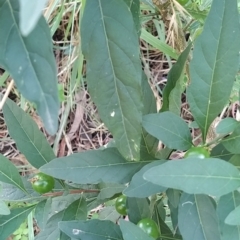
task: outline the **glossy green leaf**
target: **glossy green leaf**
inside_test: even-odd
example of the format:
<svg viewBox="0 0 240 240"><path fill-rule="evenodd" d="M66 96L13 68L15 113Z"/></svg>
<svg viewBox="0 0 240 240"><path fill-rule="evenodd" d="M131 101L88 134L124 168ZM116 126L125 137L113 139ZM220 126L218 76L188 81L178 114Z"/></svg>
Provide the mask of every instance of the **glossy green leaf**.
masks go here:
<svg viewBox="0 0 240 240"><path fill-rule="evenodd" d="M143 198L148 197L154 194L163 192L167 189L165 188L147 181L143 178L143 174L148 170L153 167L154 167L162 164L167 161L163 160L158 160L160 161L155 161L145 166L138 172L134 175L129 185L123 192L126 196L131 197Z"/></svg>
<svg viewBox="0 0 240 240"><path fill-rule="evenodd" d="M132 15L127 6L123 1L114 0L109 2L109 0L88 0L85 7L81 26L82 46L82 50L87 62L87 81L90 94L98 109L100 117L115 139L117 147L122 155L129 160L140 160L140 155L141 127L142 106L141 77L141 64L139 56L140 52L139 48L138 37Z"/></svg>
<svg viewBox="0 0 240 240"><path fill-rule="evenodd" d="M78 221L60 222L58 226L61 230L62 231L70 237L75 238L73 239L90 240L107 240L105 239L114 240L123 240L122 235L120 229L120 227L112 222L107 220L103 221L102 221L94 219L93 220L85 221Z"/></svg>
<svg viewBox="0 0 240 240"><path fill-rule="evenodd" d="M45 226L49 217L49 214L52 202L52 198L49 198L42 201L37 204L35 210L34 217L38 226L40 229L40 230L45 228Z"/></svg>
<svg viewBox="0 0 240 240"><path fill-rule="evenodd" d="M98 199L108 199L114 196L115 194L120 193L125 189L125 185L121 184L113 183L101 183L99 184L100 192L98 196Z"/></svg>
<svg viewBox="0 0 240 240"><path fill-rule="evenodd" d="M7 239L14 231L18 229L21 224L25 221L29 213L33 210L35 206L31 206L31 207L18 208L12 209L10 214L8 215L0 215L0 233L1 239Z"/></svg>
<svg viewBox="0 0 240 240"><path fill-rule="evenodd" d="M226 149L230 152L234 154L240 154L240 127L237 127L230 136L227 137L222 140L221 142Z"/></svg>
<svg viewBox="0 0 240 240"><path fill-rule="evenodd" d="M185 159L179 160L172 160L148 170L143 176L146 180L164 187L178 189L190 194L206 194L216 196L221 196L230 192L236 189L240 186L240 177L238 169L231 164L222 160L213 158L208 158L204 159L194 158L190 157Z"/></svg>
<svg viewBox="0 0 240 240"><path fill-rule="evenodd" d="M209 196L203 195L191 195L183 193L180 200L179 207L179 213L178 220L179 228L184 240L191 240L195 239L208 240L220 240L220 233L218 229L218 224L216 212L215 208Z"/></svg>
<svg viewBox="0 0 240 240"><path fill-rule="evenodd" d="M150 162L140 162L126 161L119 153L115 148L108 148L104 150L93 150L87 151L80 153L73 154L67 157L59 158L53 160L40 168L40 171L57 178L70 181L81 184L94 184L102 182L120 183L126 183L130 181L131 177L145 165Z"/></svg>
<svg viewBox="0 0 240 240"><path fill-rule="evenodd" d="M171 112L166 111L162 113L145 115L143 118L143 126L148 133L149 133L160 140L169 148L174 149L185 150L189 149L192 145L192 141L190 132L188 126L184 121L183 119Z"/></svg>
<svg viewBox="0 0 240 240"><path fill-rule="evenodd" d="M240 206L237 206L235 209L228 214L225 220L225 223L229 225L238 225L239 227L240 223Z"/></svg>
<svg viewBox="0 0 240 240"><path fill-rule="evenodd" d="M136 224L142 219L147 218L151 218L151 215L149 207L149 202L147 198L134 198L136 197L129 198L128 196L127 201L127 209L128 217L131 222Z"/></svg>
<svg viewBox="0 0 240 240"><path fill-rule="evenodd" d="M4 201L0 200L0 215L9 215L10 213L10 211L7 205Z"/></svg>
<svg viewBox="0 0 240 240"><path fill-rule="evenodd" d="M47 0L36 1L26 0L20 0L20 10L19 14L20 22L20 28L22 35L26 36L27 35L33 30L42 14L42 11L44 7L47 2Z"/></svg>
<svg viewBox="0 0 240 240"><path fill-rule="evenodd" d="M26 190L24 186L18 170L13 163L2 155L0 153L0 181L6 183L11 184L15 186L22 191L26 193Z"/></svg>
<svg viewBox="0 0 240 240"><path fill-rule="evenodd" d="M237 0L232 0L230 5L228 0L214 0L209 14L206 20L203 31L196 41L193 52L193 57L190 66L191 83L187 90L187 98L194 118L197 122L202 132L203 140L205 140L210 125L220 112L228 101L238 68L238 61L240 46L238 39L240 38L240 34L239 15L237 7Z"/></svg>
<svg viewBox="0 0 240 240"><path fill-rule="evenodd" d="M236 191L235 191L223 196L222 196L218 202L217 207L217 212L219 224L219 226L221 234L221 240L240 239L240 226L231 226L227 224L224 222L229 213L235 209L236 207L240 205L240 193Z"/></svg>
<svg viewBox="0 0 240 240"><path fill-rule="evenodd" d="M135 24L136 30L139 36L140 34L141 25L140 22L140 1L138 0L124 0L128 6L132 14L133 19Z"/></svg>
<svg viewBox="0 0 240 240"><path fill-rule="evenodd" d="M4 116L8 129L10 136L14 139L16 144L18 148L26 157L29 163L36 168L38 168L55 158L54 153L50 145L43 134L39 129L37 125L32 118L19 107L12 101L9 98L5 103L3 110Z"/></svg>
<svg viewBox="0 0 240 240"><path fill-rule="evenodd" d="M142 128L142 132L141 147L140 151L141 155L141 160L153 160L154 158L155 153L157 149L159 141L154 137L147 132ZM142 74L142 81L143 101L143 115L146 115L152 113L157 113L156 101L152 90L150 86L147 78L144 72Z"/></svg>
<svg viewBox="0 0 240 240"><path fill-rule="evenodd" d="M169 111L169 107L171 103L173 100L171 97L171 94L173 90L177 87L179 88L177 85L177 83L181 80L183 72L184 72L186 62L188 58L190 50L191 50L192 44L189 44L188 46L182 53L179 57L177 61L173 66L169 72L167 79L167 83L163 91L163 100L162 107L160 111L162 112L167 111Z"/></svg>
<svg viewBox="0 0 240 240"><path fill-rule="evenodd" d="M155 239L149 236L141 229L137 226L131 222L127 221L125 221L121 219L119 222L120 224L120 228L122 232L123 238L125 240L153 240Z"/></svg>
<svg viewBox="0 0 240 240"><path fill-rule="evenodd" d="M41 17L33 31L26 37L24 37L20 34L19 25L19 0L0 0L0 37L0 63L11 75L23 96L36 104L38 112L41 117L48 132L53 135L56 133L58 126L58 114L59 106L57 86L56 65L52 49L52 42L48 25L43 17Z"/></svg>
<svg viewBox="0 0 240 240"><path fill-rule="evenodd" d="M216 128L216 133L219 134L228 134L232 132L238 127L240 127L239 122L233 118L224 118L224 119L220 121Z"/></svg>

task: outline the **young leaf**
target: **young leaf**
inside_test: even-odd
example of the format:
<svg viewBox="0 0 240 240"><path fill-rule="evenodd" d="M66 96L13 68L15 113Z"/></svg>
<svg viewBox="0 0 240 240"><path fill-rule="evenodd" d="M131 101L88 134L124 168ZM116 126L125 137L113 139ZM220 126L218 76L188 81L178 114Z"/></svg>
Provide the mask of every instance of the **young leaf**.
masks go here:
<svg viewBox="0 0 240 240"><path fill-rule="evenodd" d="M173 113L169 112L162 112L164 113L157 114L153 114L145 115L143 118L143 126L147 132L148 132L152 135L160 140L169 148L182 150L186 150L190 148L192 145L192 141L190 132L188 127L186 123L178 116Z"/></svg>
<svg viewBox="0 0 240 240"><path fill-rule="evenodd" d="M219 134L228 134L232 132L238 127L239 127L239 122L233 118L224 118L224 119L220 121L216 128L216 133Z"/></svg>
<svg viewBox="0 0 240 240"><path fill-rule="evenodd" d="M218 202L217 207L217 212L219 224L221 235L221 240L240 239L240 227L238 226L231 226L227 224L224 222L229 213L235 209L236 207L240 205L240 194L237 190L226 195L222 196Z"/></svg>
<svg viewBox="0 0 240 240"><path fill-rule="evenodd" d="M123 192L123 194L129 197L145 198L157 193L163 192L167 189L165 188L147 181L143 178L143 174L148 170L153 167L163 164L163 163L167 161L163 160L158 160L160 161L155 161L145 166L138 172L134 175L129 185Z"/></svg>
<svg viewBox="0 0 240 240"><path fill-rule="evenodd" d="M70 237L74 239L85 240L107 240L105 239L114 240L123 240L121 232L119 226L108 220L102 221L95 219L87 221L76 221L60 222L58 225L61 231L68 235Z"/></svg>
<svg viewBox="0 0 240 240"><path fill-rule="evenodd" d="M3 110L4 116L8 129L10 135L15 141L18 148L26 157L29 163L36 168L39 168L50 161L55 158L54 152L43 134L38 128L38 127L31 117L26 113L12 101L9 98L5 103Z"/></svg>
<svg viewBox="0 0 240 240"><path fill-rule="evenodd" d="M191 111L202 132L203 139L205 140L210 125L217 116L228 101L238 68L238 61L240 46L238 39L240 38L240 32L239 15L237 5L237 0L232 0L230 5L228 0L214 0L209 14L206 20L202 34L197 39L194 47L193 56L190 66L191 83L187 90L187 98L190 105Z"/></svg>
<svg viewBox="0 0 240 240"><path fill-rule="evenodd" d="M0 215L0 227L1 239L7 239L14 231L18 229L18 228L26 219L29 213L33 210L35 206L30 206L32 207L27 207L21 208L11 209L11 213L8 215Z"/></svg>
<svg viewBox="0 0 240 240"><path fill-rule="evenodd" d="M218 229L218 225L216 211L211 199L205 195L191 195L183 193L180 200L179 207L179 213L178 220L179 228L184 240L191 240L195 239L208 240L220 240L220 234Z"/></svg>
<svg viewBox="0 0 240 240"><path fill-rule="evenodd" d="M128 217L131 222L136 224L142 219L151 217L151 215L149 207L149 202L147 198L129 198L128 196L127 201L127 209Z"/></svg>
<svg viewBox="0 0 240 240"><path fill-rule="evenodd" d="M137 226L131 222L127 221L125 221L121 219L119 222L120 222L120 228L122 232L123 238L125 240L153 240L155 239L149 236L141 229Z"/></svg>
<svg viewBox="0 0 240 240"><path fill-rule="evenodd" d="M226 149L230 152L234 154L240 154L240 127L237 127L230 136L229 136L222 140L222 142L221 142Z"/></svg>
<svg viewBox="0 0 240 240"><path fill-rule="evenodd" d="M14 185L15 186L19 189L25 193L27 193L27 192L24 186L18 170L13 163L2 155L0 153L0 181L3 182Z"/></svg>
<svg viewBox="0 0 240 240"><path fill-rule="evenodd" d="M222 160L213 158L203 159L189 157L185 159L179 160L172 160L165 163L159 166L149 169L143 176L146 180L164 187L178 189L190 194L206 194L216 196L221 196L230 192L236 189L240 186L240 177L238 169L231 164Z"/></svg>
<svg viewBox="0 0 240 240"><path fill-rule="evenodd" d="M87 62L87 80L88 86L91 96L97 107L101 118L112 134L116 142L117 147L122 155L129 160L140 160L140 154L141 128L142 106L141 77L141 64L139 56L140 51L139 48L138 37L132 15L127 6L123 1L115 0L88 0L85 7L81 26L82 46L82 50Z"/></svg>
<svg viewBox="0 0 240 240"><path fill-rule="evenodd" d="M59 106L56 71L56 65L52 49L52 43L49 28L43 16L41 17L33 31L26 37L22 36L19 29L19 0L0 0L0 37L0 63L11 75L23 96L36 104L38 112L41 117L48 132L53 135L56 133L58 126L58 114Z"/></svg>
<svg viewBox="0 0 240 240"><path fill-rule="evenodd" d="M171 92L175 89L177 84L180 80L185 67L185 64L189 55L190 50L191 50L192 45L191 42L188 46L182 53L179 57L177 61L173 66L168 74L167 83L163 91L163 103L160 112L169 111L169 106L172 99L170 98Z"/></svg>
<svg viewBox="0 0 240 240"><path fill-rule="evenodd" d="M26 36L27 35L33 30L37 23L40 17L41 17L42 11L44 7L47 2L47 0L35 1L27 0L20 0L20 10L19 14L20 20L20 28L22 35Z"/></svg>
<svg viewBox="0 0 240 240"><path fill-rule="evenodd" d="M73 154L67 157L58 158L53 160L40 168L40 171L57 178L70 181L74 183L85 184L96 184L101 182L116 183L126 183L130 181L131 177L145 165L150 162L145 162L143 161L139 162L127 161L123 158L115 148L108 148L104 150L90 150L85 152Z"/></svg>

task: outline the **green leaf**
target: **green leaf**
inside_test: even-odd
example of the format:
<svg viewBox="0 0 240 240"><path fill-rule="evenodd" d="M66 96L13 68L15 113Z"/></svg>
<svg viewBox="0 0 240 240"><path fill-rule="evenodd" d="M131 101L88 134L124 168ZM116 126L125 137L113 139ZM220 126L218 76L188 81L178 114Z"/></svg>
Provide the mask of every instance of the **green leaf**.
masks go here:
<svg viewBox="0 0 240 240"><path fill-rule="evenodd" d="M8 207L4 201L0 200L0 215L9 215L10 213L10 211Z"/></svg>
<svg viewBox="0 0 240 240"><path fill-rule="evenodd" d="M238 127L239 127L239 122L233 118L226 118L222 120L221 120L217 126L216 129L216 133L219 134L228 134L232 132Z"/></svg>
<svg viewBox="0 0 240 240"><path fill-rule="evenodd" d="M12 101L9 98L5 103L3 110L4 116L8 129L10 136L14 139L18 149L25 155L29 163L36 168L38 168L55 158L54 153L50 145L41 131L39 130L37 125L30 116L26 113Z"/></svg>
<svg viewBox="0 0 240 240"><path fill-rule="evenodd" d="M109 0L88 0L85 7L81 26L82 46L82 50L87 62L87 83L90 94L98 109L101 118L106 126L113 135L120 153L128 160L140 160L140 155L141 128L142 106L141 77L141 64L139 56L140 52L139 48L138 37L132 15L127 6L123 1L113 0L110 3Z"/></svg>
<svg viewBox="0 0 240 240"><path fill-rule="evenodd" d="M217 208L217 212L219 224L221 235L221 240L240 239L240 227L238 226L232 226L228 225L224 222L229 213L235 209L236 207L240 205L240 193L236 191L235 191L223 196L222 196L218 202Z"/></svg>
<svg viewBox="0 0 240 240"><path fill-rule="evenodd" d="M178 55L177 51L167 44L166 45L165 41L160 40L156 37L151 34L152 33L147 32L145 28L142 28L141 33L141 39L145 41L161 52L169 56L174 59L177 59L179 54Z"/></svg>
<svg viewBox="0 0 240 240"><path fill-rule="evenodd" d="M24 187L27 191L28 192L24 192L14 185L5 183L1 183L0 199L6 201L10 201L15 202L13 201L20 202L27 201L35 199L43 199L45 198L39 195L41 194L39 194L33 190L33 189L30 182L27 178L21 177L21 181L23 182L24 186Z"/></svg>
<svg viewBox="0 0 240 240"><path fill-rule="evenodd" d="M82 197L80 198L69 205L67 209L64 211L64 215L63 216L62 221L79 220L86 220L87 218L88 211L87 210L87 204L84 198ZM60 235L60 240L68 240L69 238L66 234L61 232Z"/></svg>
<svg viewBox="0 0 240 240"><path fill-rule="evenodd" d="M134 23L135 23L135 27L138 34L139 36L140 34L141 27L140 18L140 1L138 0L124 0L128 6L130 11L131 11Z"/></svg>
<svg viewBox="0 0 240 240"><path fill-rule="evenodd" d="M113 183L126 183L130 181L131 177L145 165L150 162L134 162L126 161L119 153L115 148L108 148L104 150L90 150L85 152L73 154L67 157L59 158L53 160L40 168L40 171L57 178L70 181L81 184L94 184L102 182Z"/></svg>
<svg viewBox="0 0 240 240"><path fill-rule="evenodd" d="M131 222L136 224L142 219L151 217L151 215L149 207L149 202L147 198L131 198L127 197L127 209L128 217Z"/></svg>
<svg viewBox="0 0 240 240"><path fill-rule="evenodd" d="M228 214L225 220L225 223L229 225L240 225L240 206L237 206L235 209Z"/></svg>
<svg viewBox="0 0 240 240"><path fill-rule="evenodd" d="M22 35L26 36L27 35L33 30L42 14L42 11L44 7L47 2L47 0L37 1L25 0L21 0L19 1L20 5L20 10L19 14L20 28Z"/></svg>
<svg viewBox="0 0 240 240"><path fill-rule="evenodd" d="M226 148L222 145L224 144L220 143L214 147L211 152L211 157L216 158L220 158L224 160L229 161L230 159L233 155L233 154L226 150Z"/></svg>
<svg viewBox="0 0 240 240"><path fill-rule="evenodd" d="M60 222L58 226L61 230L62 231L70 237L75 238L73 239L90 240L107 240L105 239L114 240L123 240L121 232L119 226L108 220L102 221L95 219L87 221L78 221Z"/></svg>
<svg viewBox="0 0 240 240"><path fill-rule="evenodd" d="M32 207L28 207L12 209L10 214L8 215L0 215L0 231L1 239L7 239L14 231L18 229L21 224L25 221L29 213L33 210L35 206L30 206Z"/></svg>
<svg viewBox="0 0 240 240"><path fill-rule="evenodd" d="M122 218L119 222L120 224L120 228L122 232L124 240L152 240L155 239L147 235L144 231L134 224L128 221L122 220Z"/></svg>
<svg viewBox="0 0 240 240"><path fill-rule="evenodd" d="M22 191L26 193L28 193L27 192L24 186L18 170L13 163L2 155L0 153L0 181L6 183L11 184L15 186Z"/></svg>
<svg viewBox="0 0 240 240"><path fill-rule="evenodd" d="M181 115L182 99L182 95L184 92L186 88L187 81L188 81L187 77L183 74L177 82L175 88L170 92L169 99L170 100L169 105L169 111L174 113L179 116Z"/></svg>
<svg viewBox="0 0 240 240"><path fill-rule="evenodd" d="M119 213L116 211L115 206L106 206L99 212L98 216L100 221L101 220L109 220L113 222L117 222L119 219Z"/></svg>
<svg viewBox="0 0 240 240"><path fill-rule="evenodd" d="M163 164L163 163L167 161L163 160L158 160L160 161L155 161L145 166L138 172L134 175L129 185L123 192L123 194L129 197L133 197L142 198L148 197L154 194L163 192L167 189L165 188L147 181L143 178L143 174L148 170L153 167Z"/></svg>
<svg viewBox="0 0 240 240"><path fill-rule="evenodd" d="M44 229L46 225L49 215L49 210L50 212L52 202L52 198L48 198L38 203L35 209L35 212L34 217L36 221L38 226L40 229Z"/></svg>
<svg viewBox="0 0 240 240"><path fill-rule="evenodd" d="M144 72L142 72L142 81L143 101L143 115L146 115L152 113L157 113L157 109L156 102L154 95L147 78ZM140 152L141 150L141 160L153 160L153 156L155 155L158 145L159 141L154 137L148 133L142 128L142 132L141 147Z"/></svg>
<svg viewBox="0 0 240 240"><path fill-rule="evenodd" d="M44 227L41 231L35 238L35 240L49 240L58 239L60 235L60 231L58 227L58 223L62 220L64 213L64 211L61 211L50 217L48 221Z"/></svg>
<svg viewBox="0 0 240 240"><path fill-rule="evenodd" d="M125 185L114 183L101 183L100 182L99 187L101 190L98 196L98 199L108 199L114 196L115 194L120 193L125 189Z"/></svg>
<svg viewBox="0 0 240 240"><path fill-rule="evenodd" d="M173 236L173 234L169 227L168 226L163 219L163 214L166 215L165 209L163 207L163 203L161 202L159 203L154 205L153 215L152 219L156 222L159 228L159 232L161 237L160 239L162 240L169 239L182 239L177 236ZM161 212L164 211L163 213Z"/></svg>
<svg viewBox="0 0 240 240"><path fill-rule="evenodd" d="M240 178L238 169L231 164L222 160L213 158L201 159L192 157L180 160L172 160L148 170L143 176L146 180L164 187L178 189L190 194L206 194L216 196L221 196L230 192L236 189L240 186Z"/></svg>
<svg viewBox="0 0 240 240"><path fill-rule="evenodd" d="M211 199L205 195L190 195L183 193L180 200L179 209L179 215L178 220L179 228L184 240L191 240L195 239L208 240L220 240L220 234L218 229L218 225L216 211Z"/></svg>
<svg viewBox="0 0 240 240"><path fill-rule="evenodd" d="M33 31L26 37L21 36L19 26L19 0L0 0L0 37L0 63L11 75L23 96L36 104L38 112L41 117L48 132L52 135L56 133L58 126L58 114L59 106L57 86L56 65L52 49L52 42L48 25L43 17L41 17Z"/></svg>
<svg viewBox="0 0 240 240"><path fill-rule="evenodd" d="M169 107L173 99L170 97L172 92L177 87L178 82L181 80L183 72L184 72L186 62L188 58L190 50L191 50L192 44L190 43L186 49L182 52L177 61L173 66L169 72L167 79L167 83L163 91L163 100L162 107L160 111L162 112L167 111L169 111Z"/></svg>
<svg viewBox="0 0 240 240"><path fill-rule="evenodd" d="M240 46L238 39L240 38L239 15L237 7L237 0L233 0L230 5L228 0L214 0L209 14L206 20L202 34L197 39L194 47L193 56L190 66L191 83L187 90L187 98L194 118L197 122L202 132L203 140L205 140L210 125L217 116L228 101L238 68L238 61Z"/></svg>
<svg viewBox="0 0 240 240"><path fill-rule="evenodd" d="M184 121L183 119L171 112L162 112L164 113L144 115L143 120L143 126L147 132L148 132L152 135L160 140L169 148L182 150L186 150L190 148L192 145L192 141L190 132L188 126Z"/></svg>
<svg viewBox="0 0 240 240"><path fill-rule="evenodd" d="M240 127L237 127L230 136L227 137L222 140L221 142L226 149L231 153L236 154L240 154Z"/></svg>
<svg viewBox="0 0 240 240"><path fill-rule="evenodd" d="M177 208L179 204L181 193L181 191L174 189L169 188L169 190L168 188L166 192L168 199L168 200L172 205L175 208Z"/></svg>

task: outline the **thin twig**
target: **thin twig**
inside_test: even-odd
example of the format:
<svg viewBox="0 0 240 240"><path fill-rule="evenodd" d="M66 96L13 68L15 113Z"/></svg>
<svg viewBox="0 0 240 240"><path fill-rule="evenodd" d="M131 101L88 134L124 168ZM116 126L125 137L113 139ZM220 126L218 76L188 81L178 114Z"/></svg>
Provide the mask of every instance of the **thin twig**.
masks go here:
<svg viewBox="0 0 240 240"><path fill-rule="evenodd" d="M12 79L3 97L0 103L0 110L2 110L3 106L6 101L11 90L14 84L14 80Z"/></svg>

